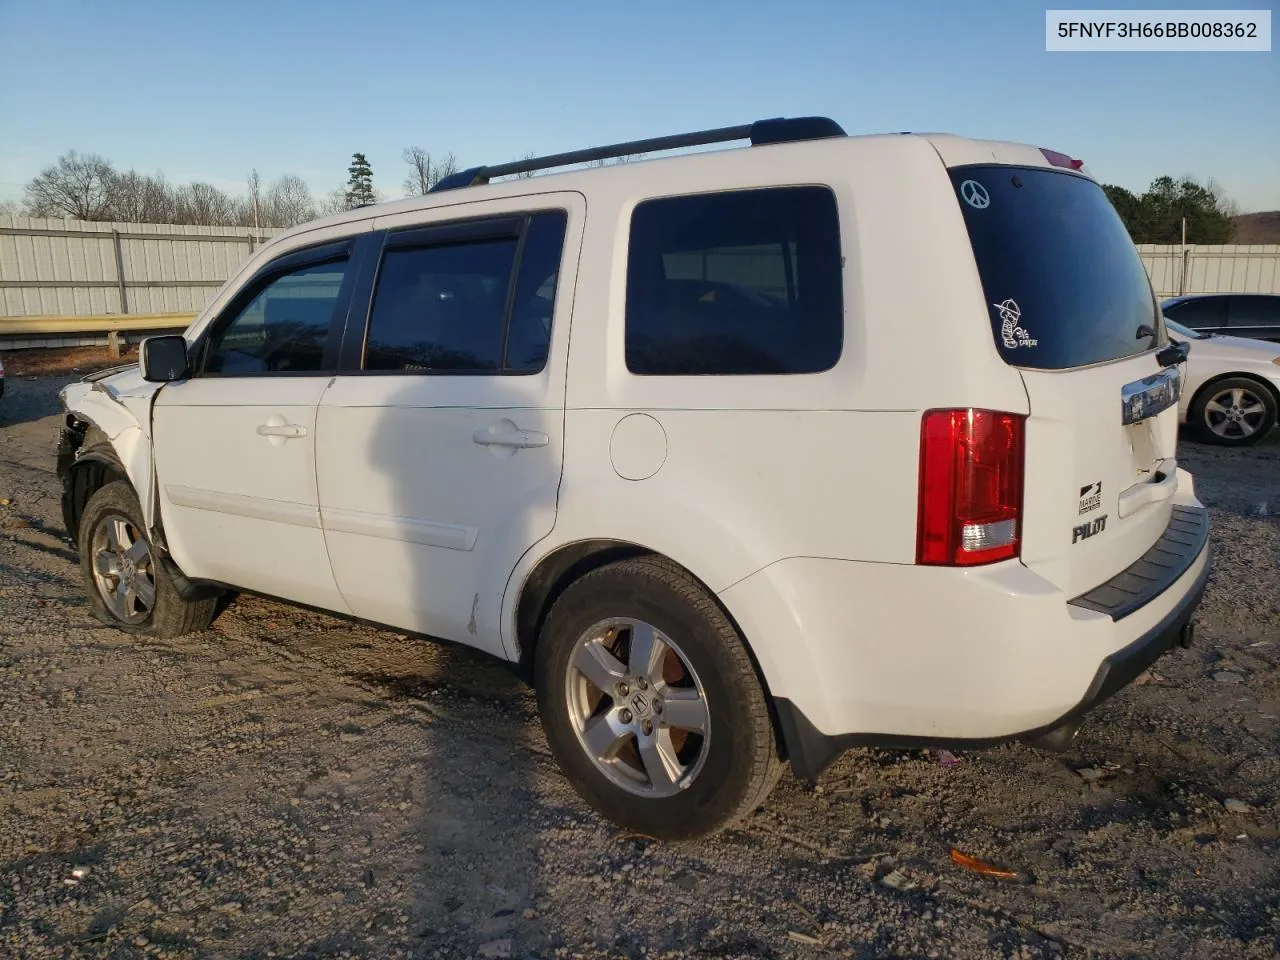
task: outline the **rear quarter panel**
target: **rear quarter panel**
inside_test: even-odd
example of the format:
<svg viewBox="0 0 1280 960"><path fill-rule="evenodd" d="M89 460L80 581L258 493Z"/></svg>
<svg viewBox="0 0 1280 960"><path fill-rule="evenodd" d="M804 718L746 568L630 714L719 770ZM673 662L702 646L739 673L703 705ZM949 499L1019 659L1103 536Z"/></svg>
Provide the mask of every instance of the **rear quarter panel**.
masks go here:
<svg viewBox="0 0 1280 960"><path fill-rule="evenodd" d="M516 569L512 583L519 584L541 557L577 540L610 538L638 544L675 559L716 592L785 557L812 556L907 564L914 562L920 415L927 408L964 405L1026 413L1028 400L1019 375L997 356L964 225L944 168L929 142L909 136L753 148L735 153L732 164L715 154L642 164L604 178L590 197L573 317L566 405L565 470L556 527ZM828 372L793 376L639 377L627 371L624 352L628 234L632 209L651 197L784 185L829 186L839 207L843 251L844 343L840 361ZM637 412L657 420L664 438L661 462L645 480L625 480L615 469L614 431L622 419ZM508 591L503 621L512 624L518 589Z"/></svg>

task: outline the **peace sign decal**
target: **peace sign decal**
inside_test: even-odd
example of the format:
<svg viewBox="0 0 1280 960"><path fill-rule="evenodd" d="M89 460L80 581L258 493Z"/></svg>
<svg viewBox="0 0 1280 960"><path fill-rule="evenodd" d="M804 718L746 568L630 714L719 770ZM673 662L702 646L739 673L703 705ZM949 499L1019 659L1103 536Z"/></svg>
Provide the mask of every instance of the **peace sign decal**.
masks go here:
<svg viewBox="0 0 1280 960"><path fill-rule="evenodd" d="M960 187L961 197L972 207L979 209L986 209L990 204L990 199L987 189L980 183L972 179L963 181Z"/></svg>

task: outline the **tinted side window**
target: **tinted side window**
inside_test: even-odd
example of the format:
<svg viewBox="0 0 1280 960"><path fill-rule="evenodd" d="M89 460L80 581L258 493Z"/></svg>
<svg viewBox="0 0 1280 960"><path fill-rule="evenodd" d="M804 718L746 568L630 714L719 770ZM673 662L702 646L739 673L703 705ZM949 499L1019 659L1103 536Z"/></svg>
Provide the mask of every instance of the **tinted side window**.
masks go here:
<svg viewBox="0 0 1280 960"><path fill-rule="evenodd" d="M335 307L339 302L347 265L347 260L299 268L276 277L227 325L210 337L203 366L203 372L245 375L279 373L314 372L322 370L324 352Z"/></svg>
<svg viewBox="0 0 1280 960"><path fill-rule="evenodd" d="M626 302L626 363L632 373L650 375L799 374L829 370L839 359L843 337L842 269L838 217L834 195L822 187L787 187L659 199L638 204L631 223Z"/></svg>
<svg viewBox="0 0 1280 960"><path fill-rule="evenodd" d="M520 272L515 293L507 340L505 365L508 372L536 372L542 369L547 358L567 217L563 210L534 215L526 233L522 250Z"/></svg>
<svg viewBox="0 0 1280 960"><path fill-rule="evenodd" d="M1164 310L1165 313L1185 326L1197 329L1226 326L1226 298L1211 297L1184 301Z"/></svg>
<svg viewBox="0 0 1280 960"><path fill-rule="evenodd" d="M562 211L530 216L524 231L524 241L514 237L388 249L383 258L374 295L364 358L365 370L454 373L535 372L545 364L566 216ZM518 255L522 262L512 298L511 285Z"/></svg>
<svg viewBox="0 0 1280 960"><path fill-rule="evenodd" d="M1229 326L1234 327L1257 326L1273 326L1280 327L1280 296L1238 295L1231 298Z"/></svg>
<svg viewBox="0 0 1280 960"><path fill-rule="evenodd" d="M369 326L364 365L367 370L488 371L499 369L507 294L518 242L513 238L434 247L393 249L386 252L381 265Z"/></svg>

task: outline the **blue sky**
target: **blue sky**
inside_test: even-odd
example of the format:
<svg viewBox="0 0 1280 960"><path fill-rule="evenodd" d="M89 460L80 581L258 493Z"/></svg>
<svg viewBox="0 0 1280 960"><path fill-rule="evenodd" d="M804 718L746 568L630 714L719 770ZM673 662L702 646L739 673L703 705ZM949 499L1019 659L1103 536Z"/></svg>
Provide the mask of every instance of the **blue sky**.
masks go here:
<svg viewBox="0 0 1280 960"><path fill-rule="evenodd" d="M18 199L24 181L69 148L102 154L120 167L163 173L172 181L203 179L237 192L253 166L268 180L288 171L305 177L318 196L344 182L351 152L367 153L380 191L399 196L405 145L456 153L464 165L781 115L829 114L851 132L938 131L1035 143L1083 157L1095 177L1139 190L1160 173L1214 177L1243 210L1280 209L1280 53L1191 54L1045 53L1045 4L1002 2L820 2L808 0L519 2L271 0L112 0L0 0L0 199ZM1164 0L1162 8L1215 6Z"/></svg>

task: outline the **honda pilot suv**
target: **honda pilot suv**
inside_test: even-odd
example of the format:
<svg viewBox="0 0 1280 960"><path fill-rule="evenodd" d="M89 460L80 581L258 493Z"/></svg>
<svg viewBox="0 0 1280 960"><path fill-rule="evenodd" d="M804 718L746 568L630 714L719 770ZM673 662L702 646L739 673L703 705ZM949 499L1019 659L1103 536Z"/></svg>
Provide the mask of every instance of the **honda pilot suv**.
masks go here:
<svg viewBox="0 0 1280 960"><path fill-rule="evenodd" d="M812 779L849 747L973 747L1012 739L1061 744L1089 708L1116 692L1174 643L1188 638L1207 575L1208 518L1174 450L1185 347L1168 342L1147 275L1119 218L1078 160L1037 147L936 135L850 136L827 118L776 120L463 171L421 197L363 207L290 230L259 249L184 333L145 341L137 368L68 386L59 461L66 527L77 541L89 603L97 617L130 633L169 636L208 627L224 591L250 591L430 638L465 644L516 664L535 687L546 737L566 775L591 804L625 827L668 840L708 835L762 804L785 766ZM751 146L528 177L532 171L738 139Z"/></svg>

